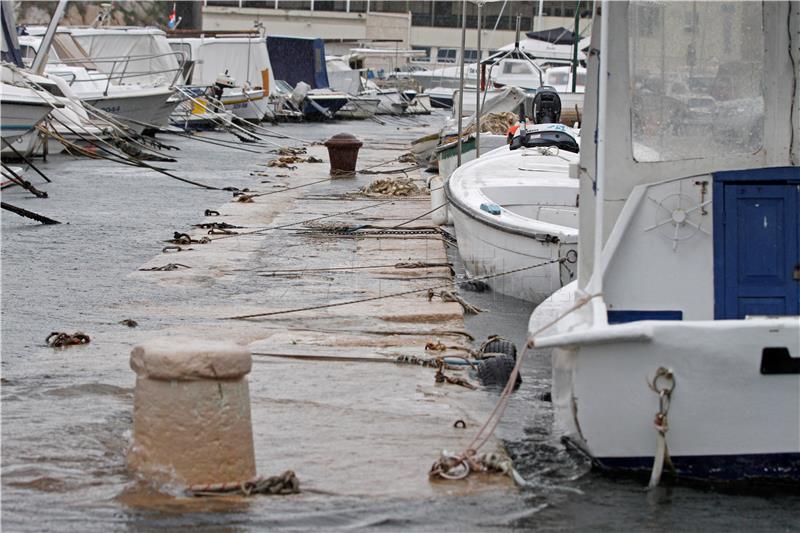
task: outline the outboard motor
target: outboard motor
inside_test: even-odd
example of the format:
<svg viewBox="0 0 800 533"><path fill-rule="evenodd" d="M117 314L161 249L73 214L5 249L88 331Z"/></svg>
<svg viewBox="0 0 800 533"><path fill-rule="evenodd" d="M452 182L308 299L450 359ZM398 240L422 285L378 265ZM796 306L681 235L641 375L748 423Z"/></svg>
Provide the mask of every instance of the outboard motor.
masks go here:
<svg viewBox="0 0 800 533"><path fill-rule="evenodd" d="M537 90L533 103L534 111L533 116L535 124L560 123L561 105L560 98L557 92L553 87L547 86L543 86Z"/></svg>
<svg viewBox="0 0 800 533"><path fill-rule="evenodd" d="M211 95L214 99L214 102L211 107L214 108L218 111L222 111L224 107L221 102L225 88L233 88L235 84L234 80L228 74L228 70L223 74L218 75L213 86L210 89Z"/></svg>

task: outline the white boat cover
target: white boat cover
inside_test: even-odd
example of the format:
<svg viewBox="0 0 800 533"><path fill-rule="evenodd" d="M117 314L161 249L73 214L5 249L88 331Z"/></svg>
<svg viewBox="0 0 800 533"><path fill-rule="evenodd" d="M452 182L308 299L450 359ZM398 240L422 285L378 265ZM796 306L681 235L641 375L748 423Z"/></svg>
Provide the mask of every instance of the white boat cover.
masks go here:
<svg viewBox="0 0 800 533"><path fill-rule="evenodd" d="M187 53L187 59L195 62L190 83L197 85L211 85L219 75L227 71L229 76L233 78L238 86L246 84L252 87L263 87L262 71L269 70L269 87L272 91L275 85L266 45L266 39L255 37L209 37L205 38L171 38L167 40L173 50Z"/></svg>
<svg viewBox="0 0 800 533"><path fill-rule="evenodd" d="M171 84L180 65L179 57L174 54L167 41L165 32L153 27L139 28L121 27L117 28L71 28L70 33L94 61L100 71L107 73L120 73L124 71L126 76L121 83L137 83L158 85ZM131 58L129 62L123 61L114 62L109 59Z"/></svg>
<svg viewBox="0 0 800 533"><path fill-rule="evenodd" d="M326 65L330 88L337 91L352 95L358 95L362 90L362 85L360 72L351 68L345 61L338 57L332 56L326 57Z"/></svg>

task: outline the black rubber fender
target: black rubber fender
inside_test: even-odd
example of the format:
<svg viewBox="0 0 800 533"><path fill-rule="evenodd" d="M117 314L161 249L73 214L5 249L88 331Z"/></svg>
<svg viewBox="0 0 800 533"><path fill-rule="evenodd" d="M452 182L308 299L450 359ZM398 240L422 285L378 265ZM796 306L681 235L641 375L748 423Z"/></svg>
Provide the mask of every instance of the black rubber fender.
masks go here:
<svg viewBox="0 0 800 533"><path fill-rule="evenodd" d="M510 356L516 360L517 354L517 349L514 343L500 337L498 337L488 341L482 348L481 353L486 354L494 353L501 354L505 354Z"/></svg>
<svg viewBox="0 0 800 533"><path fill-rule="evenodd" d="M477 377L484 386L503 388L507 383L516 363L515 358L507 354L498 354L496 356L481 360L478 364L476 369ZM513 389L516 390L521 385L522 381L521 375L518 373Z"/></svg>

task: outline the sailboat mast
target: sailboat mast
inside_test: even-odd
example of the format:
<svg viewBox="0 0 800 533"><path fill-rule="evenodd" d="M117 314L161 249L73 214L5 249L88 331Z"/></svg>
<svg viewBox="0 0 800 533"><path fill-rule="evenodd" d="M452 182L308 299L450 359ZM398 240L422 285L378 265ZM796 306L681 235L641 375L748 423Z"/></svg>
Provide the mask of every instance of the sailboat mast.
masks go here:
<svg viewBox="0 0 800 533"><path fill-rule="evenodd" d="M464 98L464 75L465 53L466 31L466 10L467 0L462 0L462 24L460 62L459 97L459 104L457 110L458 135L457 148L457 166L461 166L462 160L462 143L463 123L462 119Z"/></svg>
<svg viewBox="0 0 800 533"><path fill-rule="evenodd" d="M39 75L43 73L49 51L57 28L67 6L68 0L60 0L56 8L39 47L31 68L32 72Z"/></svg>

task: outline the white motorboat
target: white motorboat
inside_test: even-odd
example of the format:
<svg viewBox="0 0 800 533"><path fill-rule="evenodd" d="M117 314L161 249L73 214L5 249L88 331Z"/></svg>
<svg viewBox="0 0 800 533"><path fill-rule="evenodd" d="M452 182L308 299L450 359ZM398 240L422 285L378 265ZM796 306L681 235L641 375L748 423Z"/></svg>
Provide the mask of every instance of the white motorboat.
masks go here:
<svg viewBox="0 0 800 533"><path fill-rule="evenodd" d="M160 78L158 82L142 83L135 81L140 77L136 70L128 71L123 69L132 58L114 59L99 59L100 64L118 62L124 66L122 71L114 70L108 73L102 72L68 31L60 31L55 34L45 70L47 74L60 76L65 79L78 97L84 102L116 116L135 132L140 133L151 124L159 128L165 125L171 112L179 102L174 100L169 102L174 90ZM19 40L23 52L30 49L24 56L34 56L41 42L41 37L33 36L21 36ZM173 75L178 75L180 67L176 66ZM43 29L34 29L35 33L43 33Z"/></svg>
<svg viewBox="0 0 800 533"><path fill-rule="evenodd" d="M102 138L108 135L109 125L98 117L91 118L82 104L65 80L57 76L39 76L7 64L2 66L2 78L6 82L32 90L39 103L46 105L51 111L46 130L48 134L36 130L30 130L14 141L13 150L5 145L2 151L3 157L18 157L17 152L25 157L35 154L60 152L64 148L61 139L71 144L84 145L87 138L92 139Z"/></svg>
<svg viewBox="0 0 800 533"><path fill-rule="evenodd" d="M405 110L406 113L411 115L416 114L430 114L432 111L432 105L430 95L411 90L406 90L401 92L401 97L409 104Z"/></svg>
<svg viewBox="0 0 800 533"><path fill-rule="evenodd" d="M19 138L36 127L51 112L52 107L38 95L33 89L12 85L4 81L0 93L0 110L1 114L0 131L2 131L2 139L7 142L12 143Z"/></svg>
<svg viewBox="0 0 800 533"><path fill-rule="evenodd" d="M402 96L398 90L393 88L378 88L373 82L368 82L366 90L360 94L372 98L377 98L379 102L378 108L376 113L380 115L399 115L405 113L408 108L409 104Z"/></svg>
<svg viewBox="0 0 800 533"><path fill-rule="evenodd" d="M602 30L593 34L592 49L599 51L589 57L585 121L588 131L597 131L597 140L587 139L576 170L581 182L579 278L572 300L566 291L553 298L549 318L535 311L529 325L537 349L553 349L552 393L556 434L591 457L597 468L650 474L650 487L659 483L663 473L705 481L787 483L796 488L800 483L800 172L800 126L797 103L800 98L800 63L796 58L799 34L785 29L800 26L797 2L740 3L724 13L728 24L720 25L717 4L669 2L659 6L662 20L693 20L681 33L681 43L706 43L677 54L671 28L645 26L638 3L602 2ZM710 92L717 101L738 101L741 107L733 136L724 122L697 123L688 113L671 113L673 124L665 128L661 118L680 103L667 92L672 81L711 77ZM752 75L730 77L731 61ZM555 316L564 318L543 330Z"/></svg>
<svg viewBox="0 0 800 533"><path fill-rule="evenodd" d="M377 112L380 102L379 98L373 98L366 96L350 96L347 104L336 112L335 116L338 118L351 119L365 119L372 118Z"/></svg>
<svg viewBox="0 0 800 533"><path fill-rule="evenodd" d="M573 280L576 274L578 231L578 181L569 177L569 165L578 161L578 136L568 128L559 124L540 124L520 131L510 147L504 146L459 167L444 185L454 223L460 255L470 276L495 276L486 281L495 291L537 303L541 302L555 291Z"/></svg>

